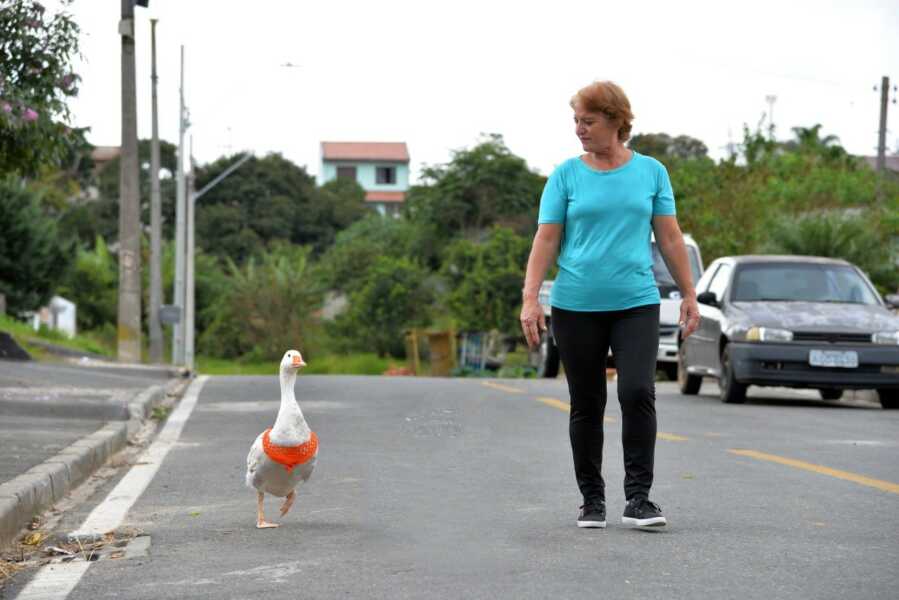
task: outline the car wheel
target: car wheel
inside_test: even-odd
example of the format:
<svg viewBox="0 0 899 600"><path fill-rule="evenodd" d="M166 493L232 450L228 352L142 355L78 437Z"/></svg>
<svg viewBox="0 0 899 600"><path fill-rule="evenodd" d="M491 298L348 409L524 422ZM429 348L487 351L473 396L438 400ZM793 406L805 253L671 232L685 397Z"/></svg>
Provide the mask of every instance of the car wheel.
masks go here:
<svg viewBox="0 0 899 600"><path fill-rule="evenodd" d="M877 391L881 405L883 409L899 409L899 390L895 389L878 389Z"/></svg>
<svg viewBox="0 0 899 600"><path fill-rule="evenodd" d="M558 348L554 343L549 331L542 332L538 346L530 352L529 363L537 369L537 378L555 378L559 372L560 360Z"/></svg>
<svg viewBox="0 0 899 600"><path fill-rule="evenodd" d="M819 392L823 400L837 400L841 398L843 394L843 390L839 389L820 389Z"/></svg>
<svg viewBox="0 0 899 600"><path fill-rule="evenodd" d="M702 384L702 376L698 375L689 374L686 369L683 347L681 346L678 351L677 374L677 379L681 393L687 395L697 395Z"/></svg>
<svg viewBox="0 0 899 600"><path fill-rule="evenodd" d="M678 363L662 363L659 367L665 375L668 381L678 381Z"/></svg>
<svg viewBox="0 0 899 600"><path fill-rule="evenodd" d="M721 400L725 403L745 403L746 399L747 386L736 381L729 348L726 344L721 354L721 375L719 380L720 394Z"/></svg>

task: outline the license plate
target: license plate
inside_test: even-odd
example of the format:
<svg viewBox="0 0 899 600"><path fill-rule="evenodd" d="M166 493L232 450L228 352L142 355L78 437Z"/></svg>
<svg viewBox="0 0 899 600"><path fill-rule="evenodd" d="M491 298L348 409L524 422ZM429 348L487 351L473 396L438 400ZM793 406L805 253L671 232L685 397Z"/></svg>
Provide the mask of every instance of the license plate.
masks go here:
<svg viewBox="0 0 899 600"><path fill-rule="evenodd" d="M809 364L812 366L825 367L854 368L858 368L858 357L857 352L851 351L811 350L809 356Z"/></svg>

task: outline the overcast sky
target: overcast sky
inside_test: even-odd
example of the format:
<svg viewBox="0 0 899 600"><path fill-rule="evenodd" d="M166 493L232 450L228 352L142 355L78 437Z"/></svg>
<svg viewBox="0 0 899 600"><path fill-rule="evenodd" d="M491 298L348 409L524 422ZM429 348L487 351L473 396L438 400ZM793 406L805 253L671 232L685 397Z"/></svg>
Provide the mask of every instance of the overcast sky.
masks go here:
<svg viewBox="0 0 899 600"><path fill-rule="evenodd" d="M248 148L259 155L275 151L317 174L321 141L406 141L409 146L414 177L422 165L448 162L452 150L473 145L481 132L502 133L510 149L543 174L581 149L574 135L568 100L577 89L596 79L610 79L623 86L635 112L634 133L662 132L695 136L707 144L713 157L722 157L729 140L740 142L744 122L754 127L767 110L766 95L777 95L773 116L779 138L790 137L790 127L820 124L853 154L875 154L880 94L872 90L884 74L899 84L899 4L898 0L792 1L694 1L646 0L621 2L456 0L452 2L408 1L151 0L149 9L136 7L139 137L150 137L150 18L157 18L160 137L177 143L179 46L185 45L185 91L191 114L195 156L202 163ZM80 96L72 102L75 124L92 128L88 138L95 146L120 144L120 2L116 0L77 0L70 9L81 28ZM899 144L899 105L891 104L889 146L894 152Z"/></svg>

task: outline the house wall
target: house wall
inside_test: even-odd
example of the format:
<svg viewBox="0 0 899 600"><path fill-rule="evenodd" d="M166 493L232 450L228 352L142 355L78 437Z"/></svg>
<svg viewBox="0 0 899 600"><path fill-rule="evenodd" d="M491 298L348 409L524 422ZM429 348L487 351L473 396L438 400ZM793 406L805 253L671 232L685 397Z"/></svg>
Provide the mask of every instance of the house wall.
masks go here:
<svg viewBox="0 0 899 600"><path fill-rule="evenodd" d="M409 165L402 163L380 162L328 161L323 161L319 176L319 186L336 178L338 166L356 166L357 183L367 191L409 191ZM380 166L391 166L396 168L396 184L376 184L376 168Z"/></svg>

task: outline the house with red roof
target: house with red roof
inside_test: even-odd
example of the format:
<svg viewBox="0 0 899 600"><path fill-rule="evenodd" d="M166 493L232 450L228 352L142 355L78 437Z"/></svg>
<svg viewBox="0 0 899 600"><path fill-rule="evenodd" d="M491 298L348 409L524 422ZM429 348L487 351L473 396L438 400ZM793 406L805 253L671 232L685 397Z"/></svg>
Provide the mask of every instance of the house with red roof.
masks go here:
<svg viewBox="0 0 899 600"><path fill-rule="evenodd" d="M366 192L366 203L383 215L398 216L409 188L409 153L405 142L327 142L321 142L321 166L318 176L319 185L338 178L349 178L355 180Z"/></svg>

